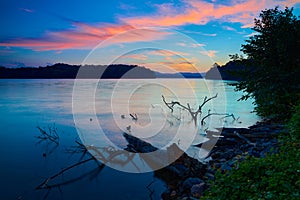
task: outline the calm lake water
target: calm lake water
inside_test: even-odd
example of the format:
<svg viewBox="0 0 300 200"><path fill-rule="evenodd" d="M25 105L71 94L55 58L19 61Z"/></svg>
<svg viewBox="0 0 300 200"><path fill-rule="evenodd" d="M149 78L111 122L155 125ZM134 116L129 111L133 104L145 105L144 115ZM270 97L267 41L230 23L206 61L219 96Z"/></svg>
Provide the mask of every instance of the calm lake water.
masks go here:
<svg viewBox="0 0 300 200"><path fill-rule="evenodd" d="M105 167L100 171L96 162L86 162L48 181L50 188L36 189L40 184L63 169L88 158L88 155L84 155L78 149L75 141L81 141L88 145L92 145L105 147L110 146L122 149L126 147L127 143L121 133L128 132L145 140L160 148L164 148L175 141L190 155L196 157L199 150L191 145L200 143L205 140L204 129L212 129L223 126L242 127L250 126L260 119L251 112L253 108L252 101L238 102L241 93L235 92L233 87L227 85L228 82L197 79L184 80L180 79L156 79L154 80L102 80L98 82L94 80L81 80L76 82L74 88L74 80L0 80L0 142L0 156L1 168L0 175L2 182L0 189L0 199L144 199L160 199L160 195L166 188L165 183L155 176L149 169L147 173L128 173L119 171L117 166ZM188 112L177 108L171 113L162 100L162 94L168 102L175 100L194 109L203 102L205 96L211 97L218 93L218 97L207 103L203 110L202 117L209 113L233 113L237 120L215 116L206 119L205 126L195 125ZM47 131L55 129L59 137L58 144L52 141L38 139L41 134L37 126ZM133 120L130 114L137 116L137 120Z"/></svg>

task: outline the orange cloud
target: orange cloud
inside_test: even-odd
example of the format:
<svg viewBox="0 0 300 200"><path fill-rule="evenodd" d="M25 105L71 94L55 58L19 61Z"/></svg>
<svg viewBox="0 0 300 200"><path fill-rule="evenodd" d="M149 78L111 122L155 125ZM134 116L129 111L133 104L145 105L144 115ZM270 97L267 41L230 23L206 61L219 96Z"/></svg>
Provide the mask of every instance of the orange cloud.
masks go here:
<svg viewBox="0 0 300 200"><path fill-rule="evenodd" d="M168 61L164 62L146 63L141 64L144 66L153 70L166 73L184 72L197 72L197 70L196 66L189 62L173 62L171 61L167 62Z"/></svg>
<svg viewBox="0 0 300 200"><path fill-rule="evenodd" d="M211 57L215 57L217 52L219 51L211 50L207 50L209 51L200 51L201 54L204 55Z"/></svg>
<svg viewBox="0 0 300 200"><path fill-rule="evenodd" d="M148 59L148 56L141 54L126 54L128 55L124 55L119 58L124 59L130 59L139 60L143 60L143 61Z"/></svg>
<svg viewBox="0 0 300 200"><path fill-rule="evenodd" d="M90 49L102 42L111 39L106 45L121 43L128 43L144 41L149 41L161 39L172 33L168 32L160 31L139 28L147 26L161 27L180 26L188 24L194 24L203 25L213 20L217 20L229 22L238 22L242 24L241 28L247 28L253 23L253 19L262 9L269 8L279 5L291 7L300 1L298 0L285 1L269 0L232 0L231 5L218 5L213 2L207 2L195 0L182 0L183 6L178 8L172 3L155 5L157 8L157 14L146 16L124 17L118 19L125 23L117 24L111 24L99 23L94 25L77 22L73 22L73 28L68 30L47 32L44 36L35 39L29 38L23 38L5 41L0 42L0 46L13 47L20 47L32 49L38 51L51 50L55 50L59 51L67 49ZM209 34L199 33L208 36L216 36L216 34ZM22 8L27 12L32 12L33 10ZM217 52L210 52L212 56Z"/></svg>
<svg viewBox="0 0 300 200"><path fill-rule="evenodd" d="M137 64L145 66L151 69L156 71L168 73L181 72L198 72L201 67L200 64L201 66L199 59L193 57L185 58L177 56L175 57L166 57L162 60L155 60L148 59L148 62L135 63ZM205 69L201 70L205 72Z"/></svg>
<svg viewBox="0 0 300 200"><path fill-rule="evenodd" d="M176 54L173 52L162 50L151 50L149 51L124 55L119 58L122 59L117 61L120 62L125 63L127 62L131 64L134 64L147 67L151 69L156 71L169 73L180 72L198 72L197 68L201 67L201 63L199 59L199 58L189 56L183 57L178 51ZM123 59L134 59L132 60L121 60ZM203 72L206 69L202 69Z"/></svg>
<svg viewBox="0 0 300 200"><path fill-rule="evenodd" d="M153 50L148 53L152 55L166 56L164 57L179 56L177 55L181 56L185 56L189 54L188 53L176 51L159 50L158 50Z"/></svg>
<svg viewBox="0 0 300 200"><path fill-rule="evenodd" d="M215 3L211 3L202 1L190 0L184 1L185 5L183 10L179 10L171 4L162 4L159 8L156 15L152 16L147 16L133 17L121 19L128 24L132 25L136 27L153 26L167 27L172 26L179 26L189 24L198 24L202 25L207 23L212 20L222 20L228 22L239 22L246 25L252 22L254 17L257 13L263 9L273 7L277 5L284 6L292 6L300 0L290 1L262 0L248 0L240 2L241 1L233 1L231 5L216 5Z"/></svg>

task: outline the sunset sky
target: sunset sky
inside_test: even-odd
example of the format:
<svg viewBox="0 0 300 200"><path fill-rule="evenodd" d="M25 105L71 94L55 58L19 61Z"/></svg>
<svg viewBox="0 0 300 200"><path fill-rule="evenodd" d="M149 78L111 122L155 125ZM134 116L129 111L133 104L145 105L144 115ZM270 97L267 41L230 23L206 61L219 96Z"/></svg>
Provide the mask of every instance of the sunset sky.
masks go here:
<svg viewBox="0 0 300 200"><path fill-rule="evenodd" d="M139 64L160 71L164 72L171 71L163 68L171 68L176 71L205 71L215 62L222 64L227 63L229 54L240 53L241 44L252 35L253 18L258 16L260 11L267 8L273 8L277 5L282 8L285 6L294 7L294 14L300 15L300 0L218 0L176 0L164 1L150 0L142 1L138 0L104 1L95 0L77 1L66 0L62 1L54 0L50 1L30 0L22 1L18 0L0 1L1 12L0 51L0 65L8 67L37 66L45 66L59 62L74 64L103 64L118 63Z"/></svg>

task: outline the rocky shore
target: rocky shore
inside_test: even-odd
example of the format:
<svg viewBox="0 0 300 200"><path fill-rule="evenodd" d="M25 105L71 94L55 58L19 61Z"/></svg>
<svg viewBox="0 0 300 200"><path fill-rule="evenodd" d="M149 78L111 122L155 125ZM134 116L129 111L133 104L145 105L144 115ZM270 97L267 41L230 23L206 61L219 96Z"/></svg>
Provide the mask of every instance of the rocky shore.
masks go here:
<svg viewBox="0 0 300 200"><path fill-rule="evenodd" d="M155 176L166 182L168 188L161 196L163 200L169 200L198 199L202 195L204 191L208 189L210 180L214 180L216 171L225 172L229 170L239 169L239 163L249 156L253 156L258 158L265 157L267 153L272 153L277 151L278 142L277 138L279 134L285 131L283 125L270 122L261 122L248 128L223 128L217 129L219 132L207 131L208 141L197 146L202 148L210 143L215 144L214 148L210 151L207 162L201 162L196 159L189 157L186 153L182 152L177 160L168 166L155 172ZM148 143L125 133L124 136L128 142L128 146L127 150L142 153L155 151L157 148ZM178 153L179 149L175 143L167 149L168 153L175 151ZM219 134L219 138L215 136Z"/></svg>

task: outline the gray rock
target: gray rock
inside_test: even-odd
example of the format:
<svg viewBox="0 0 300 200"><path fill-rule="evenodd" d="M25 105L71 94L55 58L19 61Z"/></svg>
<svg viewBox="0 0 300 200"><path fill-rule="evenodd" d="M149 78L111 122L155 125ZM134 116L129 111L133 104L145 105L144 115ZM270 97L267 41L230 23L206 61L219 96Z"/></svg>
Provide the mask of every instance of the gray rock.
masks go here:
<svg viewBox="0 0 300 200"><path fill-rule="evenodd" d="M183 183L182 186L184 190L189 190L192 186L197 184L204 183L204 181L198 178L190 178L186 179Z"/></svg>
<svg viewBox="0 0 300 200"><path fill-rule="evenodd" d="M215 176L211 173L207 172L208 173L205 173L204 177L205 177L209 180L215 180Z"/></svg>
<svg viewBox="0 0 300 200"><path fill-rule="evenodd" d="M191 197L184 197L180 200L198 200L198 199Z"/></svg>
<svg viewBox="0 0 300 200"><path fill-rule="evenodd" d="M232 167L230 166L226 163L221 166L221 170L226 171L228 171L232 169Z"/></svg>
<svg viewBox="0 0 300 200"><path fill-rule="evenodd" d="M205 189L205 184L203 181L202 183L193 185L191 189L191 195L196 198L200 198L202 195Z"/></svg>

